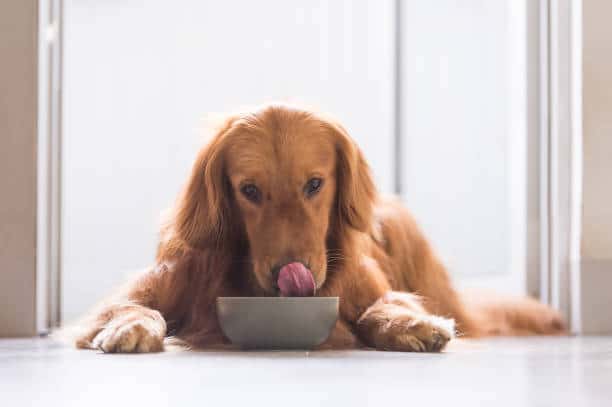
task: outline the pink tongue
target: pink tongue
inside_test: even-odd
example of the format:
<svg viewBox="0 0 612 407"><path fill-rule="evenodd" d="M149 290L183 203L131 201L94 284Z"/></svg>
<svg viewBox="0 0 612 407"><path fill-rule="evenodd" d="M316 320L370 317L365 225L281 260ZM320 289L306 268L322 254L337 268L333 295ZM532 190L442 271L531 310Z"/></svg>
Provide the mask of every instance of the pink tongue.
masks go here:
<svg viewBox="0 0 612 407"><path fill-rule="evenodd" d="M294 262L295 263L290 263L282 267L279 273L277 283L280 290L281 296L286 297L298 296L297 297L313 296L315 291L315 282L312 273L302 263Z"/></svg>

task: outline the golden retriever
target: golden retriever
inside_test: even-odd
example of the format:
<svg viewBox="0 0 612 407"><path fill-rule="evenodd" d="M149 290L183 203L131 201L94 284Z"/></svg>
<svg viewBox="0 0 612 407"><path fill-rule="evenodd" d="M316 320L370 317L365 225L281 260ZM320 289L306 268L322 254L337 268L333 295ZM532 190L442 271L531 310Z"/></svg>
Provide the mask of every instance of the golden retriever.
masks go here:
<svg viewBox="0 0 612 407"><path fill-rule="evenodd" d="M479 295L460 296L451 284L448 274L409 213L399 202L382 198L377 192L367 164L359 148L339 124L318 114L284 105L270 105L229 117L210 142L198 154L188 181L162 230L155 264L85 320L76 341L77 347L101 349L105 352L150 352L163 350L165 336L174 336L198 348L226 343L217 321L215 303L218 296L340 296L340 319L325 347L352 347L365 346L383 350L406 351L440 351L457 332L467 336L541 334L564 333L564 323L557 312L531 299L485 299Z"/></svg>

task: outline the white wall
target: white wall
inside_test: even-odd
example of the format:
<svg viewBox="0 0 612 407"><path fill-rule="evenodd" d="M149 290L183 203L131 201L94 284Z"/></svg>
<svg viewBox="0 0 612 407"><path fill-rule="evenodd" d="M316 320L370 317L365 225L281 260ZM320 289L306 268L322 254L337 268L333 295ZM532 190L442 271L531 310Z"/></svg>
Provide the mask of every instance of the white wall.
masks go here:
<svg viewBox="0 0 612 407"><path fill-rule="evenodd" d="M583 124L584 179L583 218L582 222L583 233L582 256L589 259L612 260L612 166L611 162L612 144L612 28L609 24L609 20L612 15L612 4L608 1L584 1L583 22Z"/></svg>
<svg viewBox="0 0 612 407"><path fill-rule="evenodd" d="M33 0L11 0L0 2L0 336L30 336L36 334L36 191L37 97L37 37L38 33L37 2Z"/></svg>
<svg viewBox="0 0 612 407"><path fill-rule="evenodd" d="M507 0L443 0L435 1L409 0L403 2L402 72L403 196L455 277L480 285L489 285L492 277L497 280L496 289L523 293L525 273L526 135L525 74L526 41L525 37L526 11L524 3Z"/></svg>
<svg viewBox="0 0 612 407"><path fill-rule="evenodd" d="M582 332L588 334L612 334L612 296L609 291L612 284L612 95L612 27L609 20L612 15L612 3L605 0L590 0L581 2L583 7L582 12L582 100L583 176L581 248L581 265L580 288Z"/></svg>
<svg viewBox="0 0 612 407"><path fill-rule="evenodd" d="M294 100L317 106L339 118L361 145L372 165L378 186L389 193L392 189L393 59L393 1L237 1L180 1L125 0L120 2L65 0L62 211L62 319L71 319L104 295L130 271L144 267L153 261L159 212L172 203L202 142L200 123L204 114L272 100Z"/></svg>

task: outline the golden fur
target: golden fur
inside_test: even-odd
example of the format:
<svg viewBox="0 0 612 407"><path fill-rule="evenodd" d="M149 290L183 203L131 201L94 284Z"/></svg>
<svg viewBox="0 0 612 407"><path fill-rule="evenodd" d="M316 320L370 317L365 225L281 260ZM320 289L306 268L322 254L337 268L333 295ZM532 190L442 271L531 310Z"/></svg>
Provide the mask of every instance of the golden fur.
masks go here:
<svg viewBox="0 0 612 407"><path fill-rule="evenodd" d="M176 336L194 347L207 347L226 343L217 322L215 301L218 296L253 296L276 295L272 268L290 261L300 261L308 265L314 276L319 296L339 296L341 318L325 347L369 346L379 349L403 351L440 351L456 332L470 336L562 333L564 329L560 316L550 308L530 299L485 300L479 295L461 297L453 287L446 271L409 213L398 201L380 198L373 183L368 166L360 150L340 125L320 115L287 106L273 105L229 117L208 145L199 152L190 177L162 231L155 264L86 319L76 341L80 348L99 348L107 352L144 352L161 350L166 336ZM313 176L323 181L320 190L312 196L305 195L304 186ZM249 200L243 192L244 185L257 185L257 199Z"/></svg>

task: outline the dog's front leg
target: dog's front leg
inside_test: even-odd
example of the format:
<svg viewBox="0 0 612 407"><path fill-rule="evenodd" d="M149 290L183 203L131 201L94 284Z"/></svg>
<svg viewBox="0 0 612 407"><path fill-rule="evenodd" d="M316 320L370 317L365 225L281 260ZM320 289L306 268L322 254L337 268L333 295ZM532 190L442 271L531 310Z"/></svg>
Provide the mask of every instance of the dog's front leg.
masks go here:
<svg viewBox="0 0 612 407"><path fill-rule="evenodd" d="M167 328L164 315L174 316L178 295L185 289L183 279L177 277L179 270L162 263L145 272L129 283L113 298L108 300L95 310L88 317L75 327L68 328L68 332L74 338L77 348L94 349L99 349L107 353L156 352L163 350L163 343Z"/></svg>
<svg viewBox="0 0 612 407"><path fill-rule="evenodd" d="M454 334L454 320L428 314L421 304L418 297L407 293L389 292L379 299L364 312L356 322L356 329L362 341L369 346L382 350L424 352L437 352L443 349Z"/></svg>

